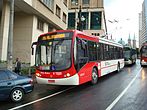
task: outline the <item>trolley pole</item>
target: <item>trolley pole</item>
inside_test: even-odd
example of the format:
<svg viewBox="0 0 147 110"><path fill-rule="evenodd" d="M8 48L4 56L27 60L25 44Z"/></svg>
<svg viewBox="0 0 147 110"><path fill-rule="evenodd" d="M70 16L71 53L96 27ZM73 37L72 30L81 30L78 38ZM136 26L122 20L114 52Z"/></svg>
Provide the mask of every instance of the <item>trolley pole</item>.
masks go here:
<svg viewBox="0 0 147 110"><path fill-rule="evenodd" d="M13 57L13 29L14 15L14 0L9 0L10 4L10 15L9 28L8 41L8 47L7 60L7 69L11 70L12 72L13 66L13 59L12 61Z"/></svg>

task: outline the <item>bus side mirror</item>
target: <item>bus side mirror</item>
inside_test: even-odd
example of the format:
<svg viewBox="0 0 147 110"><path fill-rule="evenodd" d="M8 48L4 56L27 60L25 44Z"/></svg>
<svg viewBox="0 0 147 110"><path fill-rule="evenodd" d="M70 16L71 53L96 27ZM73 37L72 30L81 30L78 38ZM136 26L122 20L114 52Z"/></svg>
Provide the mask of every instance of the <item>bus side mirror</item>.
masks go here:
<svg viewBox="0 0 147 110"><path fill-rule="evenodd" d="M32 46L37 45L37 42L33 42L31 47L32 51L32 55L34 55L34 47Z"/></svg>

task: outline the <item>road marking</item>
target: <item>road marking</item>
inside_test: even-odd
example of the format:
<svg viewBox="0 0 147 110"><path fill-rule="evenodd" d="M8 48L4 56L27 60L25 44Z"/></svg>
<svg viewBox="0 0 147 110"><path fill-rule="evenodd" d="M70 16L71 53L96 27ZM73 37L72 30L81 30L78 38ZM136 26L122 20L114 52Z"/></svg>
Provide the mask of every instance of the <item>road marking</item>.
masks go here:
<svg viewBox="0 0 147 110"><path fill-rule="evenodd" d="M116 104L120 99L126 92L130 87L136 79L140 72L141 72L142 69L142 67L133 79L129 84L122 92L110 105L105 109L107 110L111 110Z"/></svg>
<svg viewBox="0 0 147 110"><path fill-rule="evenodd" d="M62 93L68 90L75 88L75 86L73 87L71 87L62 91L60 91L58 92L47 96L36 100L22 105L9 109L7 110L14 110L19 109L24 107L35 103L41 101L52 97Z"/></svg>

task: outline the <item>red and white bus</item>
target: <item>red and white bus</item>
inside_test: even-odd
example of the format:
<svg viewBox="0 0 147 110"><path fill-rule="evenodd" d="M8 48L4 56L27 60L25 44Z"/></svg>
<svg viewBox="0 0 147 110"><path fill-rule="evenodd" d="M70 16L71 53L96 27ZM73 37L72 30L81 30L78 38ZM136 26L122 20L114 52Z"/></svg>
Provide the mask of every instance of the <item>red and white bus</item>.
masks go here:
<svg viewBox="0 0 147 110"><path fill-rule="evenodd" d="M32 49L34 44L36 47L35 61L36 69L36 78L38 83L43 84L64 85L78 85L91 81L92 84L96 84L98 80L98 78L114 71L120 71L124 66L123 50L123 46L121 44L105 39L94 36L89 36L85 34L82 32L75 30L62 30L58 31L44 34L39 36L38 41L32 44Z"/></svg>
<svg viewBox="0 0 147 110"><path fill-rule="evenodd" d="M147 43L144 43L140 49L140 62L141 66L147 65Z"/></svg>

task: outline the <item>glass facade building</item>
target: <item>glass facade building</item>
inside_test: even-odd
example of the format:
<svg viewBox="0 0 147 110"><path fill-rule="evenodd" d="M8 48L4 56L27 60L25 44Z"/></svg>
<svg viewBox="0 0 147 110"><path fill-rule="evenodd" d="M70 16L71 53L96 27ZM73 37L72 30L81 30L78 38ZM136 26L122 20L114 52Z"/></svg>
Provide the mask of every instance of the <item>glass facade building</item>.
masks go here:
<svg viewBox="0 0 147 110"><path fill-rule="evenodd" d="M140 14L139 15L139 47L141 47L141 45L145 42L147 42L147 0L144 0L143 4L142 5L142 10Z"/></svg>
<svg viewBox="0 0 147 110"><path fill-rule="evenodd" d="M88 26L89 22L90 24L90 30L96 30L101 29L101 24L102 26L101 22L102 23L101 19L102 17L102 13L97 11L95 12L82 12L81 15L82 29L84 30L88 30L89 29ZM75 13L68 13L68 29L76 29L75 24L76 26L75 22L76 24L76 20L78 20L78 18L75 18ZM90 18L89 20L89 16L90 14Z"/></svg>

